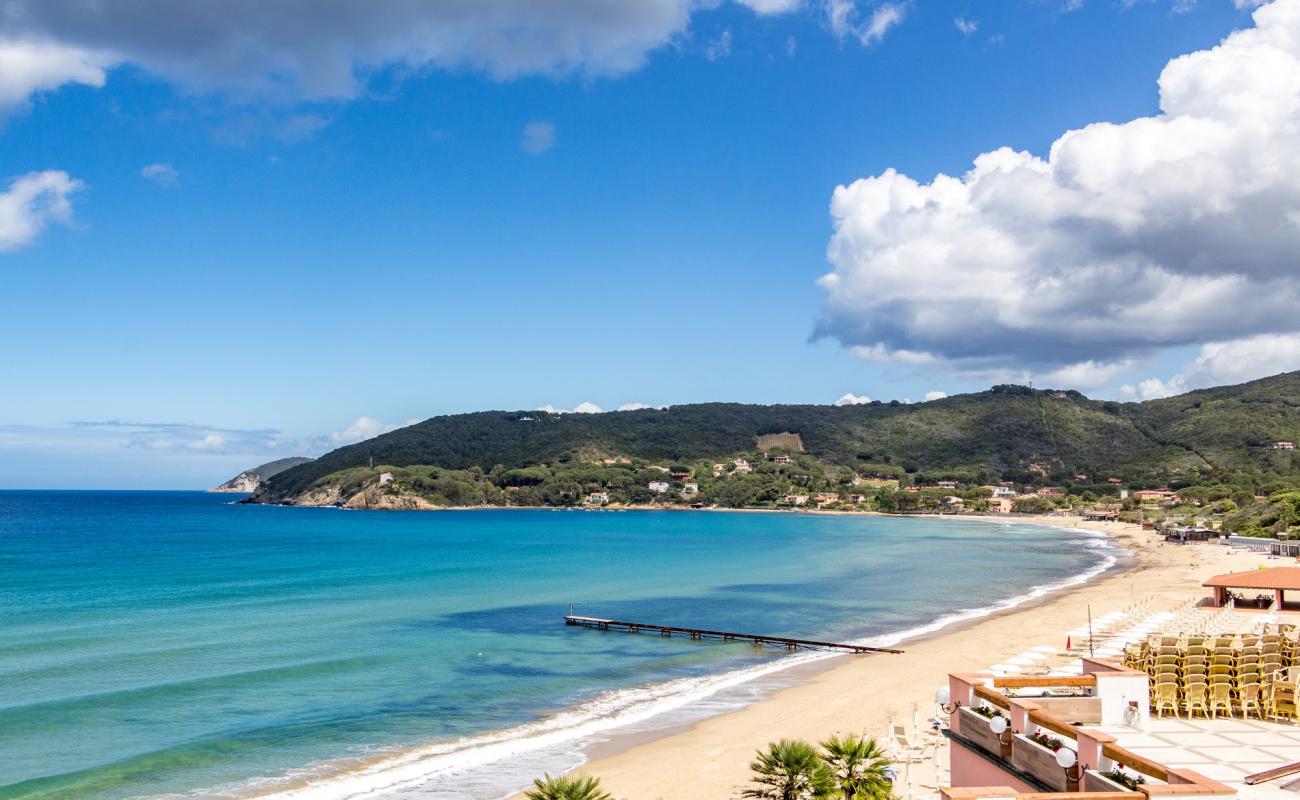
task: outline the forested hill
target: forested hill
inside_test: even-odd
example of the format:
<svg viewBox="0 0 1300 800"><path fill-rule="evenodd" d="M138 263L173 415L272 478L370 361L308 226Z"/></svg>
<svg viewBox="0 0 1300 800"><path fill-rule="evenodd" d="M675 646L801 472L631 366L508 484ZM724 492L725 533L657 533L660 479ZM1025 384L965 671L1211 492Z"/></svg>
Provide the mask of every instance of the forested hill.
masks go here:
<svg viewBox="0 0 1300 800"><path fill-rule="evenodd" d="M1134 484L1167 482L1175 477L1227 469L1282 474L1297 471L1293 453L1272 449L1275 440L1300 440L1300 371L1235 386L1201 390L1170 398L1134 403L1090 400L1079 393L1008 386L918 404L876 403L855 406L706 404L599 414L554 414L538 411L495 411L437 417L336 451L272 477L251 499L255 502L288 502L333 474L360 467L429 465L448 470L518 468L618 458L665 464L720 460L769 448L759 437L786 432L796 434L805 453L819 461L870 475L948 475L971 480L1003 480L1045 485L1081 474L1114 476ZM793 437L778 444L797 450Z"/></svg>

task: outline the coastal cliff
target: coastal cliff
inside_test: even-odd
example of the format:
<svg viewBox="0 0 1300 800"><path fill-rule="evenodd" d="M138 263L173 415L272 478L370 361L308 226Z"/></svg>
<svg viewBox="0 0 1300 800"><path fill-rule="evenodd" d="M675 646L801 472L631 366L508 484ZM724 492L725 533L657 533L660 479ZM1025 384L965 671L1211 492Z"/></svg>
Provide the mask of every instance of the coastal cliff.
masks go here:
<svg viewBox="0 0 1300 800"><path fill-rule="evenodd" d="M290 457L269 462L244 471L224 483L208 490L209 492L224 493L252 493L258 490L264 481L289 469L311 462L313 459L306 457Z"/></svg>

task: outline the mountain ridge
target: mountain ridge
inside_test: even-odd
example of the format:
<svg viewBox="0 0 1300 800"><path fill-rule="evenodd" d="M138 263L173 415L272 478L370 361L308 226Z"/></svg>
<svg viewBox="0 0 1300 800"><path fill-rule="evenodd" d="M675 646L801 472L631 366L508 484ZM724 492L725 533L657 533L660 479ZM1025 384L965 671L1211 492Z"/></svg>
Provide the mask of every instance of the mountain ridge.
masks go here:
<svg viewBox="0 0 1300 800"><path fill-rule="evenodd" d="M1282 475L1297 472L1294 457L1269 449L1272 441L1300 439L1300 371L1230 386L1201 389L1167 398L1137 402L1093 400L1077 392L1006 385L917 404L875 402L850 406L707 403L597 414L558 414L541 411L486 411L440 416L327 453L314 461L284 471L264 482L250 498L252 502L293 503L351 469L428 467L446 472L511 472L546 465L552 472L617 457L642 465L717 461L759 451L758 438L784 432L799 435L812 466L910 480L946 474L974 481L1007 481L1046 486L1084 473L1100 481L1114 476L1131 485L1165 485L1173 481L1195 481L1226 470ZM496 489L511 488L493 479Z"/></svg>

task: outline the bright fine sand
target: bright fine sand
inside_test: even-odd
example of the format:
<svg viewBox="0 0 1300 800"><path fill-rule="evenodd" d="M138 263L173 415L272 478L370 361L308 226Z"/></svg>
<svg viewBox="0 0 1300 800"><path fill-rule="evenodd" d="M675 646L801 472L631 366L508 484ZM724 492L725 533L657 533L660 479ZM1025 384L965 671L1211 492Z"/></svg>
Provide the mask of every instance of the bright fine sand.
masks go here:
<svg viewBox="0 0 1300 800"><path fill-rule="evenodd" d="M577 771L598 776L608 791L621 800L716 800L738 797L749 779L748 766L756 750L776 738L789 737L818 741L834 733L862 733L881 738L889 721L911 720L915 706L923 723L933 715L934 690L946 684L947 673L981 670L1036 645L1065 646L1066 631L1086 623L1089 604L1094 617L1125 608L1156 594L1162 605L1208 596L1200 583L1213 574L1254 568L1268 557L1214 544L1166 547L1154 533L1125 523L1091 523L1072 518L1053 517L1018 521L1101 530L1133 554L1132 564L1086 584L1007 612L900 644L906 654L837 658L835 666L810 678L809 682L779 691L769 698L736 711L702 721L687 730L636 745L619 753L597 758ZM971 607L976 598L959 598L959 607Z"/></svg>

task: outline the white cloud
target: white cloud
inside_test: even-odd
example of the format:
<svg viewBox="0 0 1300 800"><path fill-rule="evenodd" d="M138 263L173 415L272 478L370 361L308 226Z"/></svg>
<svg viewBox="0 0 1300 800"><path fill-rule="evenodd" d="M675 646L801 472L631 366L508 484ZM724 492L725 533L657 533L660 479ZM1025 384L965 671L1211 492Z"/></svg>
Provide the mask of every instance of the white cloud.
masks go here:
<svg viewBox="0 0 1300 800"><path fill-rule="evenodd" d="M554 147L556 142L556 130L554 124L548 121L535 120L527 123L523 128L520 145L525 151L534 154L540 154Z"/></svg>
<svg viewBox="0 0 1300 800"><path fill-rule="evenodd" d="M871 403L871 397L864 395L858 395L851 393L847 393L834 402L835 406L861 405Z"/></svg>
<svg viewBox="0 0 1300 800"><path fill-rule="evenodd" d="M7 188L0 193L0 252L17 249L28 245L52 222L72 224L72 196L83 187L82 183L62 171L50 170L42 172L33 172L11 180Z"/></svg>
<svg viewBox="0 0 1300 800"><path fill-rule="evenodd" d="M583 414L595 414L604 413L603 409L597 404L585 401L579 404L572 409L565 409L556 407L549 404L538 407L536 410L556 414L578 413ZM621 408L618 410L633 410Z"/></svg>
<svg viewBox="0 0 1300 800"><path fill-rule="evenodd" d="M177 184L179 177L179 172L169 163L158 162L147 165L140 171L142 177L160 186L169 187Z"/></svg>
<svg viewBox="0 0 1300 800"><path fill-rule="evenodd" d="M1177 58L1167 65L1159 78L1161 113L1122 124L1096 123L1060 136L1045 159L1006 148L979 155L966 175L919 182L892 169L836 189L830 206L835 230L827 251L833 270L818 281L828 296L816 335L833 337L864 359L925 365L968 376L1023 374L1081 388L1113 380L1137 362L1167 348L1300 331L1300 162L1300 0L1278 0L1255 11L1256 27L1233 33L1218 47Z"/></svg>
<svg viewBox="0 0 1300 800"><path fill-rule="evenodd" d="M502 81L529 74L598 76L623 74L640 67L649 53L688 31L693 14L716 7L717 0L547 0L444 0L440 2L321 0L308 4L229 0L216 13L211 3L155 0L6 0L0 19L0 108L20 104L33 94L73 82L102 87L109 69L127 63L193 92L221 91L239 100L256 97L290 101L351 99L364 92L369 76L390 67L407 74L429 69L470 69ZM757 14L768 16L791 12L803 5L799 0L734 0Z"/></svg>
<svg viewBox="0 0 1300 800"><path fill-rule="evenodd" d="M653 407L647 404L635 402L621 404L617 407L617 411L631 411L651 409Z"/></svg>
<svg viewBox="0 0 1300 800"><path fill-rule="evenodd" d="M113 59L72 46L42 38L12 38L3 31L4 23L0 23L0 112L24 104L31 95L68 84L81 84L100 88L105 83L105 68Z"/></svg>
<svg viewBox="0 0 1300 800"><path fill-rule="evenodd" d="M906 13L906 2L884 2L875 5L865 20L856 0L827 0L826 5L827 20L833 33L839 38L854 37L863 45L872 45L882 40L889 31L903 21Z"/></svg>
<svg viewBox="0 0 1300 800"><path fill-rule="evenodd" d="M977 20L969 19L960 16L953 19L954 26L965 36L968 37L972 35L978 30L979 24Z"/></svg>
<svg viewBox="0 0 1300 800"><path fill-rule="evenodd" d="M729 28L723 30L719 36L707 44L705 50L705 56L708 61L715 61L726 58L731 54L732 46L732 35Z"/></svg>
<svg viewBox="0 0 1300 800"><path fill-rule="evenodd" d="M367 416L360 416L349 425L342 430L333 432L327 435L328 440L336 446L343 446L368 439L414 424L420 420L411 419L399 424L392 424Z"/></svg>
<svg viewBox="0 0 1300 800"><path fill-rule="evenodd" d="M948 397L946 392L939 390L934 390L927 392L924 396L924 400L928 402L941 399Z"/></svg>
<svg viewBox="0 0 1300 800"><path fill-rule="evenodd" d="M742 5L748 7L756 13L762 15L768 15L786 13L797 9L803 5L802 0L736 0Z"/></svg>
<svg viewBox="0 0 1300 800"><path fill-rule="evenodd" d="M1127 399L1149 399L1174 395L1201 388L1242 383L1284 372L1300 370L1300 333L1287 334L1267 334L1236 340L1203 344L1195 360L1168 381L1153 377L1134 385L1121 386L1121 396Z"/></svg>

